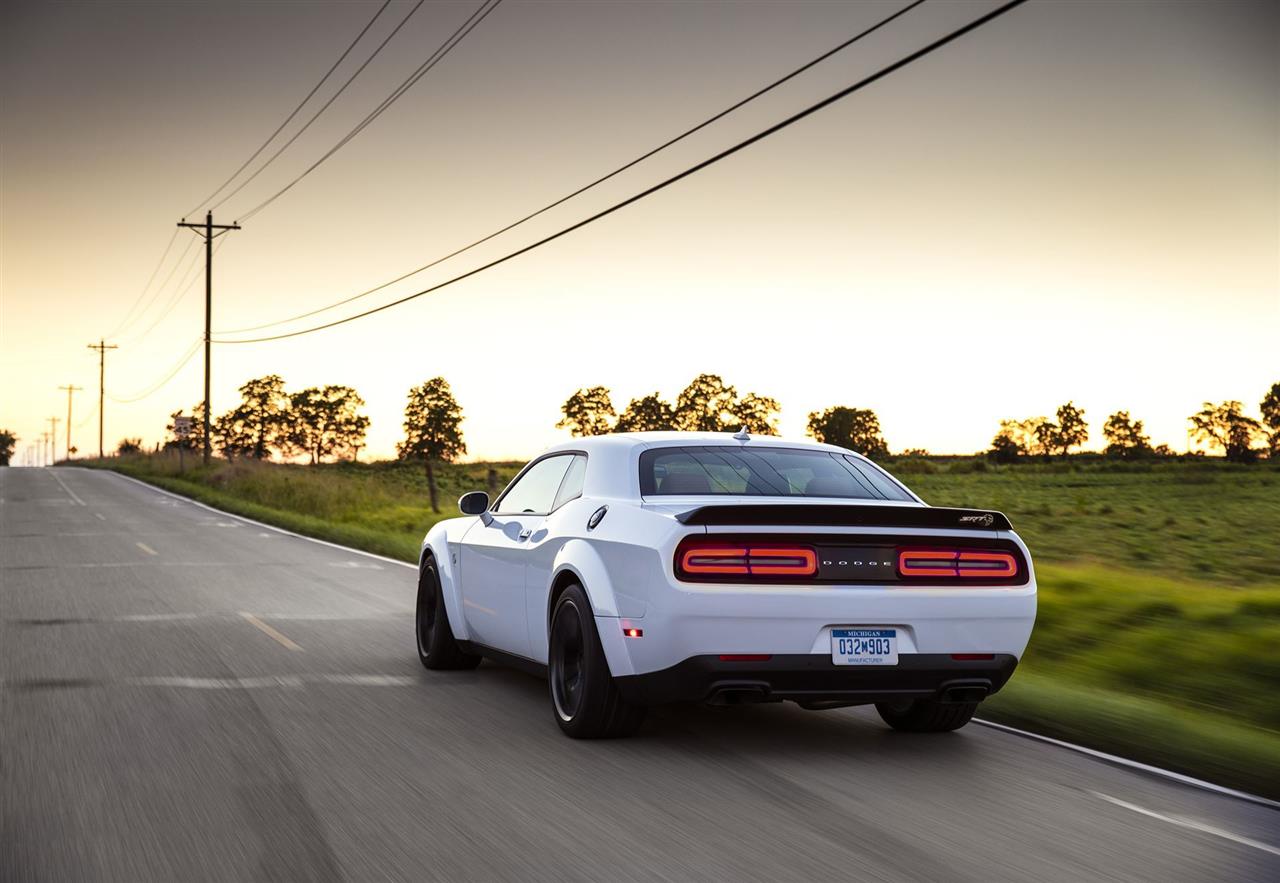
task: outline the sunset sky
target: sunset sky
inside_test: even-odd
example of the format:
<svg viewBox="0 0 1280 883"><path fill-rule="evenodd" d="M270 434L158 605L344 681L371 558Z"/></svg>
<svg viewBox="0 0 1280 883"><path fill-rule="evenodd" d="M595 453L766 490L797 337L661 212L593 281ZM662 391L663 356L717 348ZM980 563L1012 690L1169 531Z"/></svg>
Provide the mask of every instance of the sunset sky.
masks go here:
<svg viewBox="0 0 1280 883"><path fill-rule="evenodd" d="M280 342L214 346L213 413L230 409L246 379L277 372L293 387L352 384L368 402L370 457L393 455L409 387L445 375L464 409L471 458L523 458L560 439L558 406L579 386L607 385L617 406L656 390L671 399L700 371L780 400L782 434L802 437L808 412L839 403L876 410L890 448L966 453L986 448L1001 418L1048 414L1069 398L1086 409L1096 449L1106 415L1127 408L1159 442L1186 448L1186 417L1206 400L1241 399L1250 413L1280 373L1280 7L1271 2L1034 2L735 156L588 228L445 290L348 325ZM503 2L450 55L344 149L227 238L215 260L214 331L256 325L324 305L390 279L505 225L665 141L905 4L821 2ZM182 217L244 161L298 103L377 10L374 2L10 2L0 9L0 422L19 434L18 455L67 407L58 385L78 384L73 444L96 452L97 355L86 347L121 325ZM632 194L872 72L997 4L931 0L883 30L675 148L491 243L358 302L370 307L478 266ZM428 1L323 116L255 180L214 214L229 223L301 172L367 114L480 4ZM125 400L159 382L196 342L203 329L203 264L182 230L147 295L156 299L108 343L107 392ZM106 403L106 445L130 435L160 441L168 413L200 401L203 365L198 354L168 384L135 404ZM395 0L316 97L326 99L413 6ZM314 98L284 137L320 107Z"/></svg>

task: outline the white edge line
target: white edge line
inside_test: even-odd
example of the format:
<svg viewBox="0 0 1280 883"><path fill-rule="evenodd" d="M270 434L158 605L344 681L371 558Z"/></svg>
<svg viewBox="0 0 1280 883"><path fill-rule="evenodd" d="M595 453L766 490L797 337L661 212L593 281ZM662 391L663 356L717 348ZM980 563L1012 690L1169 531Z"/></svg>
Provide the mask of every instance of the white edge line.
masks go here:
<svg viewBox="0 0 1280 883"><path fill-rule="evenodd" d="M1117 806L1180 827L1219 837L1235 843L1251 847L1280 857L1280 849L1267 843L1185 817L1168 815L1095 791L1089 791L1093 796Z"/></svg>
<svg viewBox="0 0 1280 883"><path fill-rule="evenodd" d="M974 723L1064 748L1114 764L1142 771L1187 785L1275 809L1280 809L1280 802L1216 784L1179 773L998 723L974 718ZM153 491L229 517L260 526L281 534L416 570L416 566L399 560L307 536L219 509L194 499L180 495L116 471L103 470Z"/></svg>
<svg viewBox="0 0 1280 883"><path fill-rule="evenodd" d="M197 500L181 495L113 470L100 470L135 483L152 491L231 518L271 530L277 533L396 565L418 570L416 565L406 562L301 534L263 522L222 510Z"/></svg>
<svg viewBox="0 0 1280 883"><path fill-rule="evenodd" d="M1039 734L990 721L974 718L974 723L1077 752L1106 762L1162 777L1186 785L1275 809L1280 809L1280 802L1168 770Z"/></svg>

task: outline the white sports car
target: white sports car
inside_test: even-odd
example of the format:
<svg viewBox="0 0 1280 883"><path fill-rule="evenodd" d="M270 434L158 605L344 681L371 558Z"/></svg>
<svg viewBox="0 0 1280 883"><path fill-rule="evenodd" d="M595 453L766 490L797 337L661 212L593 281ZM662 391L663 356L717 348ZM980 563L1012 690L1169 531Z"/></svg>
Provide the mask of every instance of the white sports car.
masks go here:
<svg viewBox="0 0 1280 883"><path fill-rule="evenodd" d="M458 503L465 516L440 522L427 533L421 552L416 628L418 655L428 669L472 668L485 656L548 676L555 719L573 737L621 736L636 730L648 705L682 701L729 703L791 700L810 710L874 703L882 718L897 730L944 731L965 725L981 700L1006 684L1028 642L1036 612L1036 585L1027 548L1001 513L931 507L870 460L840 447L739 434L639 433L581 438L551 449L524 467L492 505L484 492L466 493Z"/></svg>

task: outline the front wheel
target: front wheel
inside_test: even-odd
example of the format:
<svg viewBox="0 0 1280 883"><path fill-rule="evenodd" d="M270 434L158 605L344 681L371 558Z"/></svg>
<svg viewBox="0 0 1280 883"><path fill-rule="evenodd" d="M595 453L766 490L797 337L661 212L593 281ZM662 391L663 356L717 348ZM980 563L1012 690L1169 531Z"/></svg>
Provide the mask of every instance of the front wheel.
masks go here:
<svg viewBox="0 0 1280 883"><path fill-rule="evenodd" d="M876 703L876 710L884 721L896 730L910 732L942 732L956 730L968 723L976 711L978 703L945 703L930 699L918 699L895 703Z"/></svg>
<svg viewBox="0 0 1280 883"><path fill-rule="evenodd" d="M421 567L415 615L416 640L419 658L425 668L433 670L460 669L474 669L481 660L481 656L464 652L456 641L450 625L434 560L428 558Z"/></svg>
<svg viewBox="0 0 1280 883"><path fill-rule="evenodd" d="M574 738L607 738L627 736L635 732L643 721L646 708L624 702L613 680L605 658L588 599L580 586L571 584L557 600L550 626L548 676L553 709L558 724L564 733Z"/></svg>

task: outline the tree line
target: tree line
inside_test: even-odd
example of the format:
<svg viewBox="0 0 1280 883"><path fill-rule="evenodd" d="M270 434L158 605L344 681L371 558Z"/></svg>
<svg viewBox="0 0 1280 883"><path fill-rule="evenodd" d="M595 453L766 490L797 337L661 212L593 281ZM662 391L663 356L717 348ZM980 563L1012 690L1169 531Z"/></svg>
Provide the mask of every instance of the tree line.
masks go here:
<svg viewBox="0 0 1280 883"><path fill-rule="evenodd" d="M282 378L275 374L249 381L239 388L241 403L211 422L213 446L225 457L265 460L277 454L286 459L304 455L314 464L345 457L354 459L363 446L370 419L359 412L365 402L351 386L329 385L289 393ZM670 403L657 392L632 399L620 414L614 407L609 389L600 385L577 390L563 403L558 426L579 437L615 432L669 430L724 432L745 428L752 434L777 435L778 400L752 391L742 395L719 375L699 374ZM435 464L452 462L467 452L461 426L464 415L445 378L435 377L409 390L404 415L405 438L397 444L397 459L424 464L433 508L439 511ZM1188 417L1193 438L1235 462L1252 462L1264 453L1273 458L1280 457L1280 382L1273 384L1260 403L1261 421L1245 414L1241 402L1204 403L1202 410ZM1089 438L1085 411L1070 401L1056 409L1054 416L1002 421L986 455L999 462L1015 462L1019 459L1069 455ZM834 406L808 414L807 432L814 439L878 458L890 454L876 414L870 409ZM1142 421L1133 419L1128 411L1117 411L1104 421L1105 455L1129 459L1176 455L1167 445L1152 446ZM188 416L179 411L171 415L165 447L197 450L203 447L203 406L197 405ZM17 436L0 430L0 455L10 454ZM119 453L139 452L141 441L127 438L120 443ZM914 448L901 454L924 456L929 452Z"/></svg>
<svg viewBox="0 0 1280 883"><path fill-rule="evenodd" d="M574 437L599 435L613 432L670 431L730 432L743 429L754 435L777 435L777 415L782 408L775 398L752 392L741 395L719 375L703 373L697 376L679 394L672 405L657 392L632 399L620 414L615 410L608 387L598 386L580 389L571 395L561 407L562 418L555 426L569 430ZM838 445L869 456L885 456L889 451L874 411L844 406L834 406L808 415L808 434L821 442Z"/></svg>
<svg viewBox="0 0 1280 883"><path fill-rule="evenodd" d="M563 403L557 428L567 429L576 437L616 432L667 430L726 432L744 428L752 434L777 435L778 400L752 392L741 396L717 374L700 374L670 404L658 392L632 399L620 414L614 407L609 389L600 385L577 390ZM1280 383L1273 384L1260 403L1261 421L1245 415L1242 402L1204 403L1202 410L1188 417L1192 438L1234 462L1253 462L1261 456L1280 457ZM1057 408L1053 418L1043 416L1002 421L986 455L997 462L1015 462L1022 458L1065 456L1082 447L1090 436L1084 409L1069 401ZM820 442L838 445L874 458L890 454L877 416L873 410L844 406L835 406L808 414L807 434ZM1126 409L1110 414L1102 426L1106 456L1129 459L1177 455L1167 444L1152 446L1142 420L1135 420ZM902 452L904 456L928 454L920 448Z"/></svg>
<svg viewBox="0 0 1280 883"><path fill-rule="evenodd" d="M1188 417L1190 437L1212 451L1221 450L1228 461L1251 464L1264 455L1280 459L1280 386L1279 382L1272 385L1259 404L1262 420L1248 416L1241 401L1204 402L1201 410ZM1088 440L1088 427L1083 410L1070 401L1056 409L1054 420L1043 416L1017 420L1002 420L987 455L997 462L1015 462L1021 458L1065 456ZM1109 415L1101 428L1106 444L1103 452L1106 456L1127 459L1177 456L1165 443L1152 447L1142 421L1133 419L1126 409Z"/></svg>
<svg viewBox="0 0 1280 883"><path fill-rule="evenodd" d="M323 462L328 458L356 458L363 445L370 418L358 412L365 402L352 387L340 385L313 386L290 394L279 374L250 380L239 388L241 400L237 406L210 421L211 446L227 458L270 459L276 452L286 459L305 454L313 465ZM165 448L204 449L204 411L201 402L191 409L190 416L178 411L170 415Z"/></svg>
<svg viewBox="0 0 1280 883"><path fill-rule="evenodd" d="M227 459L270 460L275 454L285 459L306 455L313 466L331 459L356 459L365 442L370 419L359 411L366 403L352 387L340 385L313 387L289 393L281 376L273 374L250 380L239 388L240 404L211 421L211 445ZM397 459L424 463L433 511L440 512L434 464L451 461L467 452L461 429L463 414L444 377L435 377L409 390L404 415L405 439L397 444ZM171 413L164 445L166 449L202 450L204 445L203 403L194 406L189 414L179 411ZM121 442L117 453L126 454L140 451L140 440L126 439Z"/></svg>

